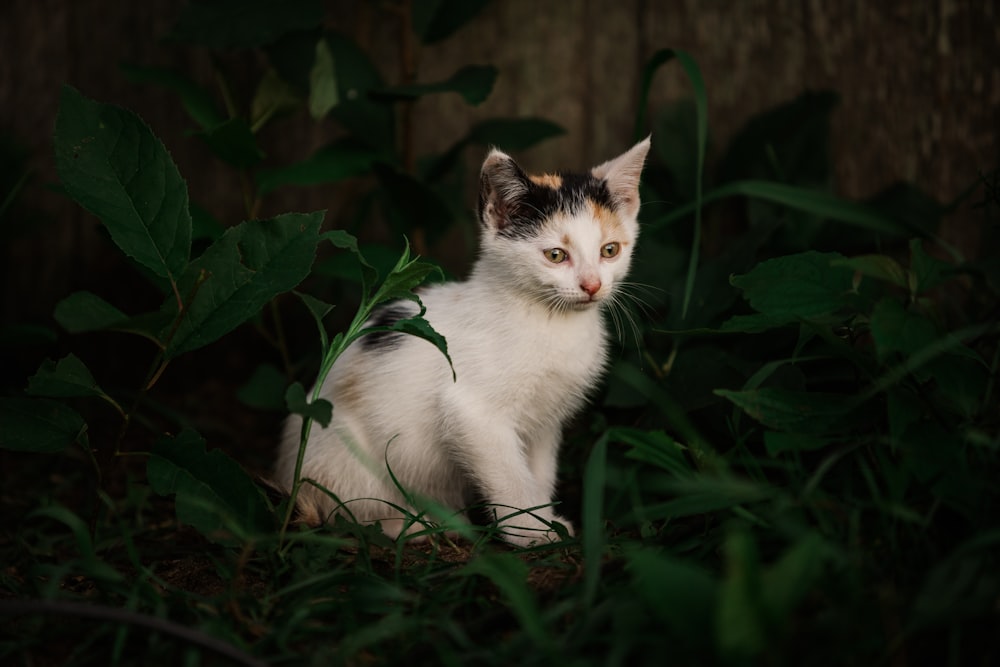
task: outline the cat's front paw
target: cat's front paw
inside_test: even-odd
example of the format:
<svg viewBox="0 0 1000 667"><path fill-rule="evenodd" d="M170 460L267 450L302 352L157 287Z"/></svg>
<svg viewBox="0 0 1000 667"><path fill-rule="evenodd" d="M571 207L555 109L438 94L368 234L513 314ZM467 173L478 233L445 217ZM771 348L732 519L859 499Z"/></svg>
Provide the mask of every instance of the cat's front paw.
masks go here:
<svg viewBox="0 0 1000 667"><path fill-rule="evenodd" d="M565 537L574 537L574 528L568 520L554 515L542 518L529 514L521 514L500 523L501 536L504 541L512 545L522 547L529 547L534 545L559 541Z"/></svg>

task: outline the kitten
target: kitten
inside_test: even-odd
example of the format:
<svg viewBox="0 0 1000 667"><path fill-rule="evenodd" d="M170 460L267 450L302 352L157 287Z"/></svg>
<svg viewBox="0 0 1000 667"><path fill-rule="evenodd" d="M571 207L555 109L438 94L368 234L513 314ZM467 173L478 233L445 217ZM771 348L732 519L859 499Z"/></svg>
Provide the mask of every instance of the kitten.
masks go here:
<svg viewBox="0 0 1000 667"><path fill-rule="evenodd" d="M638 235L639 179L650 142L647 138L622 155L583 174L527 176L508 154L492 149L482 166L480 199L481 251L467 281L431 286L420 293L429 323L446 338L456 377L441 352L424 340L393 332L378 332L359 339L336 362L321 391L334 406L332 423L325 430L314 424L301 473L333 493L340 503L308 482L301 487L299 502L307 521L317 523L339 512L365 523L377 522L389 537L424 529L420 523L410 525L400 507L416 514L391 477L414 498L424 497L457 512L483 497L509 543L525 546L538 541L559 539L551 524L558 520L572 535L572 526L552 509L562 427L582 406L607 365L607 335L602 313L627 273ZM275 473L286 490L292 487L301 421L293 415L287 422ZM399 300L376 311L368 325L387 325L418 312L416 303Z"/></svg>

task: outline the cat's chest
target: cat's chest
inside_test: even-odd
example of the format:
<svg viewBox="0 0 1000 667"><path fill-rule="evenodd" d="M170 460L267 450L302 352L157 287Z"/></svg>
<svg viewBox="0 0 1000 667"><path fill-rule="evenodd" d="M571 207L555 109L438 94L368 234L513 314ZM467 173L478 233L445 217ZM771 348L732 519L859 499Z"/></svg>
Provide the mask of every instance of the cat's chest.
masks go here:
<svg viewBox="0 0 1000 667"><path fill-rule="evenodd" d="M491 404L526 413L544 413L575 409L597 381L605 365L606 335L598 312L553 318L519 314L498 318L475 334L456 341L455 360L458 379L457 390L488 394Z"/></svg>

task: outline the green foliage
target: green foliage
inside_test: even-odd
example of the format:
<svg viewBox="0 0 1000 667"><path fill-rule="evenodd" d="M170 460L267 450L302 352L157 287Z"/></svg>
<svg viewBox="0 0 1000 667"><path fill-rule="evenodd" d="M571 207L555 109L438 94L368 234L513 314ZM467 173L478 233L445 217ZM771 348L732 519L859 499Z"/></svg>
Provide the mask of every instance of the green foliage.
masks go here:
<svg viewBox="0 0 1000 667"><path fill-rule="evenodd" d="M709 171L706 86L694 58L679 50L656 52L642 72L635 137L653 131L654 155L644 175L643 235L633 266L639 304L634 340L621 340L605 387L566 439L560 513L574 519L578 536L523 551L497 545L493 526L465 525L439 507L412 518L425 543L391 542L377 529L338 517L332 525L309 529L293 521L301 481L275 502L251 470L267 470L273 447L255 461L248 433L273 441L284 413L302 416L301 443L336 410L317 390L343 350L366 334L389 329L426 339L448 359L448 343L425 319L415 287L443 273L428 257L452 226L471 222L458 193L463 153L469 146L520 150L563 132L545 118L483 119L439 154L414 157L403 114L420 95L455 94L471 105L483 102L501 73L488 64L462 67L444 81L393 83L355 42L331 29L319 3L199 1L186 5L170 35L176 42L248 54L261 71L247 98L240 100L219 62L217 93L175 69L128 64L125 76L173 95L195 123L194 139L244 183L245 221L215 219L212 202L193 203L165 147L136 115L63 88L54 142L63 191L98 218L142 288L132 302L89 285L57 303L54 320L68 333L24 379L21 394L0 397L0 447L18 471L5 495L3 598L46 601L46 612L84 617L73 599L85 599L92 623L81 632L10 606L0 656L24 662L53 643L66 652L49 661L128 663L131 648L149 664L201 663L214 651L249 664L663 664L844 664L903 663L909 654L940 665L996 660L992 637L999 589L998 396L997 247L986 242L973 262L935 236L943 216L957 211L902 183L863 203L834 195L828 141L836 94L809 93L749 120ZM244 377L208 378L255 411L197 416L183 376L204 374L205 360L248 343L261 340ZM300 120L335 126L338 140L288 165L269 157L260 130L298 109ZM323 212L258 215L268 197L284 188L351 181L350 218L330 220ZM485 2L413 2L409 27L420 44L443 40L478 14ZM685 72L693 97L658 112L646 108L656 72L675 63ZM417 314L388 327L365 326L375 308L397 298L415 301ZM983 240L995 239L995 211L984 204ZM116 372L98 342L104 340L128 372Z"/></svg>

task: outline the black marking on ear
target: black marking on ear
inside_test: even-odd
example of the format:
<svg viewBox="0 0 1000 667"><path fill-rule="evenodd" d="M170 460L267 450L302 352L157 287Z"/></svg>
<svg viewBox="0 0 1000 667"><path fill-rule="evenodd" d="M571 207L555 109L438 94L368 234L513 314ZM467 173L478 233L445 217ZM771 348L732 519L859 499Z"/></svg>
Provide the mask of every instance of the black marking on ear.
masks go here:
<svg viewBox="0 0 1000 667"><path fill-rule="evenodd" d="M391 303L376 310L372 317L366 323L366 328L373 327L391 327L401 320L412 317L416 312L409 301L399 301ZM406 334L393 331L377 331L364 335L360 340L360 344L365 351L386 351L398 348Z"/></svg>
<svg viewBox="0 0 1000 667"><path fill-rule="evenodd" d="M561 184L557 189L525 179L525 193L508 203L504 211L504 219L498 230L499 235L508 238L530 238L536 235L543 222L554 214L561 212L571 215L579 211L588 200L598 205L613 209L615 203L605 181L590 174L568 173L560 173Z"/></svg>

